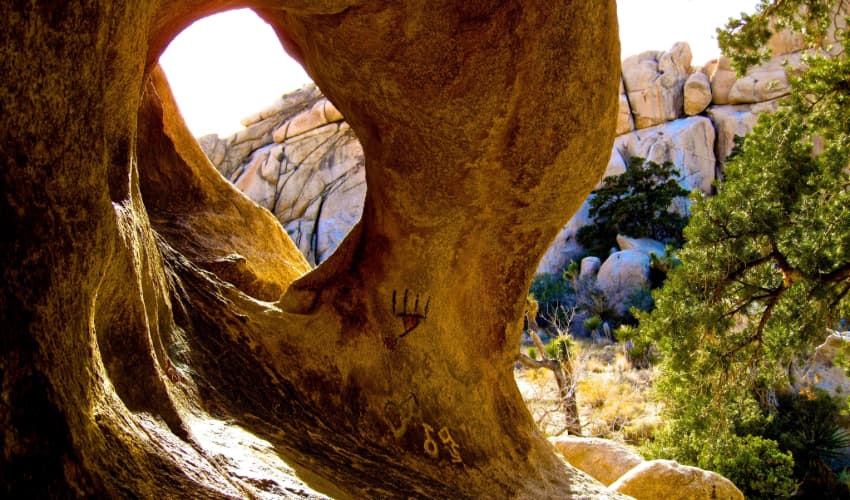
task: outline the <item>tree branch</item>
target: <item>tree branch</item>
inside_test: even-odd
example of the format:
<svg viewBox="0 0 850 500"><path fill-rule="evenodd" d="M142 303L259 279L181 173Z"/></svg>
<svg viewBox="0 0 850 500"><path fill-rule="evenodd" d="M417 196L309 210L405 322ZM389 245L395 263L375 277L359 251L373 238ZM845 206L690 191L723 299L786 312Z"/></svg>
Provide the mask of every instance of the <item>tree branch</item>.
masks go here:
<svg viewBox="0 0 850 500"><path fill-rule="evenodd" d="M546 359L540 360L535 360L523 353L518 353L516 360L526 367L536 369L546 368L555 371L558 367L557 362L550 360Z"/></svg>

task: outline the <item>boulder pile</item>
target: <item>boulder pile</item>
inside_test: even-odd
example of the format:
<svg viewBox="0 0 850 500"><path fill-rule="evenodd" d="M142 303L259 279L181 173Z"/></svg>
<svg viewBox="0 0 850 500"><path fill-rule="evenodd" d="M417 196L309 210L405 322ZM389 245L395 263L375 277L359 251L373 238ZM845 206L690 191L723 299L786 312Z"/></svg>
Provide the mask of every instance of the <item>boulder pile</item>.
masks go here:
<svg viewBox="0 0 850 500"><path fill-rule="evenodd" d="M738 77L727 58L721 57L694 68L689 44L680 41L666 51L648 51L626 58L622 63L616 136L605 176L618 175L626 170L630 157L642 157L657 163L673 162L680 184L686 189L712 194L713 182L721 175L725 161L734 146L734 137L747 134L756 124L758 115L776 109L778 100L789 93L788 72L802 67L800 41L777 35L772 59ZM217 169L255 202L273 212L313 266L328 258L361 215L366 188L363 150L340 113L312 84L282 97L270 107L243 120L244 130L224 139L214 135L201 137L199 142ZM577 229L591 222L586 201L561 231L540 263L538 273L558 272L583 252L576 240Z"/></svg>

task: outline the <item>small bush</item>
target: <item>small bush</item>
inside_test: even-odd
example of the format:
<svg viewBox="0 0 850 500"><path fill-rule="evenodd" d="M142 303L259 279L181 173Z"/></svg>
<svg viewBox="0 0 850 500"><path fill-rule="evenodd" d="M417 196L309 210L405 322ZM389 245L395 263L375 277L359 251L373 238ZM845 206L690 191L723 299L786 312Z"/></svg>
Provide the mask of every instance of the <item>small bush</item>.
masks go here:
<svg viewBox="0 0 850 500"><path fill-rule="evenodd" d="M644 443L651 441L655 432L658 427L659 423L657 420L648 420L644 419L633 422L623 428L622 433L622 439L628 444L636 446L640 446Z"/></svg>
<svg viewBox="0 0 850 500"><path fill-rule="evenodd" d="M744 494L749 499L764 499L787 498L796 490L796 484L793 473L794 461L790 453L782 451L776 441L753 435L742 436L705 429L701 432L686 431L680 427L672 429L666 426L657 431L654 440L645 443L641 448L641 453L648 459L670 459L716 472L731 480Z"/></svg>
<svg viewBox="0 0 850 500"><path fill-rule="evenodd" d="M729 479L744 492L747 498L756 499L771 499L788 497L796 490L796 483L793 472L794 462L791 453L781 451L777 442L773 440L751 435L742 437L733 435L726 439L706 439L697 466L717 472Z"/></svg>
<svg viewBox="0 0 850 500"><path fill-rule="evenodd" d="M644 336L640 335L638 328L633 326L624 324L619 326L614 333L616 339L624 344L624 348L627 360L636 369L646 369L657 361L657 356L653 348L653 342Z"/></svg>
<svg viewBox="0 0 850 500"><path fill-rule="evenodd" d="M567 361L573 357L575 349L575 344L571 337L567 336L563 336L558 338L557 338L545 346L548 358L562 362Z"/></svg>
<svg viewBox="0 0 850 500"><path fill-rule="evenodd" d="M584 327L591 332L595 332L602 326L603 322L600 316L596 315L588 318L582 323Z"/></svg>
<svg viewBox="0 0 850 500"><path fill-rule="evenodd" d="M556 309L567 301L568 296L573 292L569 282L562 275L551 273L553 274L542 274L535 276L530 289L530 293L539 304L541 313L547 313Z"/></svg>

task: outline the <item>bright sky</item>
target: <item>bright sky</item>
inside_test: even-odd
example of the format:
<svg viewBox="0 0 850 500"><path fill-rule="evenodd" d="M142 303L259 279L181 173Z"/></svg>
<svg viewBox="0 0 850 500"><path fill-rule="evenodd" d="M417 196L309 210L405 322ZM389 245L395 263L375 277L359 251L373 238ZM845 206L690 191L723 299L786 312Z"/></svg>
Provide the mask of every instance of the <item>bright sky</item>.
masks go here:
<svg viewBox="0 0 850 500"><path fill-rule="evenodd" d="M189 128L197 136L213 133L226 136L241 129L240 120L272 103L277 97L310 81L303 69L286 55L271 28L249 10L236 10L202 19L183 31L170 45L160 59ZM715 29L743 10L752 11L757 0L617 0L623 58L647 50L667 50L677 41L688 41L694 56L692 64L698 66L717 56Z"/></svg>

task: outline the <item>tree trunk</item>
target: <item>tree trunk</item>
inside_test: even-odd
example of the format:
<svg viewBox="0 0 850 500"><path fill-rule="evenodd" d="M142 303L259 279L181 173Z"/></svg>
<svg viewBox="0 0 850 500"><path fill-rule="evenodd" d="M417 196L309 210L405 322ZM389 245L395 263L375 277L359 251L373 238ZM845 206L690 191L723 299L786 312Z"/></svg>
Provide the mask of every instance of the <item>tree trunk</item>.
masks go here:
<svg viewBox="0 0 850 500"><path fill-rule="evenodd" d="M2 493L9 496L239 497L298 491L271 479L278 465L258 475L231 467L209 440L213 425L243 428L256 437L245 454L279 456L312 487L338 497L473 497L605 495L603 487L561 461L533 423L513 382L512 369L519 340L524 297L540 256L604 171L614 130L619 62L615 2L553 2L514 0L496 3L436 1L187 0L178 2L92 0L83 2L0 2L0 156L3 162L0 219L7 235L0 243L3 285L0 308L2 326ZM237 5L257 8L357 132L366 153L368 192L362 220L330 259L312 271L274 218L241 195L215 172L185 127L155 61L166 44L193 20Z"/></svg>
<svg viewBox="0 0 850 500"><path fill-rule="evenodd" d="M564 360L548 358L545 348L538 333L539 329L536 320L529 319L534 316L526 312L530 328L529 333L541 357L540 361L529 358L526 354L519 353L518 360L527 367L535 369L548 369L553 373L558 389L558 405L564 416L564 429L574 435L581 435L582 429L575 390L577 385L574 377L572 359Z"/></svg>

